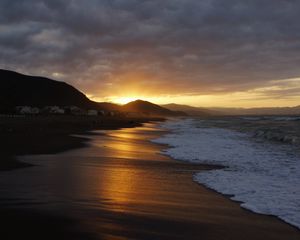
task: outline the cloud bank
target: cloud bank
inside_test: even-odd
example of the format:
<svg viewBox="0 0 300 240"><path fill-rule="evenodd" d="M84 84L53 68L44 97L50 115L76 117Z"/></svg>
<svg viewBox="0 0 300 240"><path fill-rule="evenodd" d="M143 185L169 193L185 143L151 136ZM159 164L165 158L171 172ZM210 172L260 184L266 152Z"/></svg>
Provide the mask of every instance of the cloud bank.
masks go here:
<svg viewBox="0 0 300 240"><path fill-rule="evenodd" d="M193 95L227 93L267 87L277 79L284 88L274 90L270 95L283 96L300 94L300 89L293 86L289 92L289 81L283 80L300 77L300 0L250 0L225 0L94 0L84 1L76 0L0 0L0 67L37 75L41 75L64 80L97 97L119 94L130 89L157 94L178 94Z"/></svg>

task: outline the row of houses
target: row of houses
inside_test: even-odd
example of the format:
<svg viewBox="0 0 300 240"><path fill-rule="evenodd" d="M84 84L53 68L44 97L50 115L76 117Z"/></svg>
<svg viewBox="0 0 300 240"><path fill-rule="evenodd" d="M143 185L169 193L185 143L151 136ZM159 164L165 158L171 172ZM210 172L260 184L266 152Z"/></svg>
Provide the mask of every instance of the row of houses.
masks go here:
<svg viewBox="0 0 300 240"><path fill-rule="evenodd" d="M55 106L48 106L41 108L29 106L19 106L15 108L15 112L16 114L25 115L66 115L87 116L118 116L123 115L123 113L115 111L98 110L90 109L88 110L82 109L76 106L67 106L63 107Z"/></svg>

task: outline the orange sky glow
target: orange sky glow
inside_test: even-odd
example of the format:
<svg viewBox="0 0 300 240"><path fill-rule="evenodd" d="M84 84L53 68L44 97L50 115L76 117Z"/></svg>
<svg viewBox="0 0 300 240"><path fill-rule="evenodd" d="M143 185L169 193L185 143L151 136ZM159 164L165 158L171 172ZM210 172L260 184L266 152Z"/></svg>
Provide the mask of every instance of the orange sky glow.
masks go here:
<svg viewBox="0 0 300 240"><path fill-rule="evenodd" d="M300 25L300 1L259 1L213 0L199 1L195 0L175 1L122 1L118 0L102 1L65 1L23 1L27 4L17 4L9 0L0 2L0 9L2 20L0 24L0 68L31 75L43 76L66 82L80 90L95 101L107 101L123 104L136 99L146 100L159 104L176 103L204 107L279 107L300 105L300 43L299 39Z"/></svg>
<svg viewBox="0 0 300 240"><path fill-rule="evenodd" d="M200 107L241 107L245 108L258 107L283 107L300 105L300 96L295 96L291 95L285 96L281 96L280 93L284 91L290 91L299 87L300 85L300 78L294 78L285 80L286 84L284 86L278 85L278 81L273 81L271 85L266 87L256 88L246 91L240 91L228 93L224 93L216 94L212 93L198 94L182 94L178 93L170 94L156 94L155 90L145 89L136 88L133 83L129 86L123 88L119 91L112 91L116 94L101 97L101 93L99 95L91 94L87 95L93 100L101 102L111 102L119 104L124 104L138 99L145 100L158 104L165 104L172 103L183 104Z"/></svg>

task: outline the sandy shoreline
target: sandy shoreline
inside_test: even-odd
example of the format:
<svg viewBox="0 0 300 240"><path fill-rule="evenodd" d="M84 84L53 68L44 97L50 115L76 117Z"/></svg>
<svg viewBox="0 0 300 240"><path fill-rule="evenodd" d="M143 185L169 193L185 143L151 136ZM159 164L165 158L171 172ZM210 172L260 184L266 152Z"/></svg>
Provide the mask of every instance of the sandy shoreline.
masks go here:
<svg viewBox="0 0 300 240"><path fill-rule="evenodd" d="M112 130L129 127L135 127L140 126L144 123L151 121L161 121L161 118L129 118L111 117L69 116L22 116L16 117L0 116L0 141L2 158L0 160L0 171L10 170L33 166L30 164L18 161L16 157L17 156L32 154L52 154L62 152L67 150L85 147L88 138L80 137L74 137L73 134L87 134L91 131L97 129L108 129Z"/></svg>
<svg viewBox="0 0 300 240"><path fill-rule="evenodd" d="M11 239L28 236L33 239L70 239L225 239L299 239L300 234L299 230L286 224L274 217L255 214L243 209L236 203L223 196L192 181L192 176L194 172L211 169L211 166L196 165L177 161L158 153L165 147L148 141L162 133L154 129L156 125L146 124L148 127L130 128L106 132L106 135L92 135L87 147L53 155L43 155L26 157L26 162L30 164L42 163L42 167L27 168L0 174L0 185L9 182L6 196L0 195L0 213L4 222L1 232L11 234ZM30 192L26 196L18 195L19 189ZM36 179L40 181L36 189L31 185ZM47 198L39 199L44 190L47 194ZM21 203L15 199L22 198ZM8 190L13 187L14 193ZM21 229L17 233L14 229ZM56 200L51 199L54 195Z"/></svg>

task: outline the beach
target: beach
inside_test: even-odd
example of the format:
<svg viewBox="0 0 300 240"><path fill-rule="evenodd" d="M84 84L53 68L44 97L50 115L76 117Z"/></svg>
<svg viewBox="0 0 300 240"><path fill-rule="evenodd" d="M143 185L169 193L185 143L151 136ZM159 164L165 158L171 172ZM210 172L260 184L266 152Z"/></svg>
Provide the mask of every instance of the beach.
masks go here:
<svg viewBox="0 0 300 240"><path fill-rule="evenodd" d="M181 162L159 153L168 146L155 144L149 141L165 134L165 131L157 128L157 123L147 123L142 126L139 122L137 127L108 130L98 130L88 134L78 131L79 136L72 136L79 145L75 144L72 148L41 155L28 155L16 158L22 163L32 167L0 172L0 212L2 221L1 234L10 234L10 239L17 239L22 236L34 239L208 239L299 239L300 231L275 217L256 214L241 208L237 202L233 202L226 196L217 193L193 181L193 174L219 167L208 165L203 165ZM65 144L69 140L64 139Z"/></svg>
<svg viewBox="0 0 300 240"><path fill-rule="evenodd" d="M30 167L31 165L17 160L16 156L32 154L52 154L61 152L72 149L84 147L85 143L88 139L83 137L74 137L73 134L91 134L90 131L96 129L117 129L121 128L141 126L143 123L151 121L160 121L164 119L156 117L123 117L77 116L68 115L60 116L51 115L41 116L7 115L0 115L0 141L2 157L0 161L0 170L11 170L26 167Z"/></svg>

